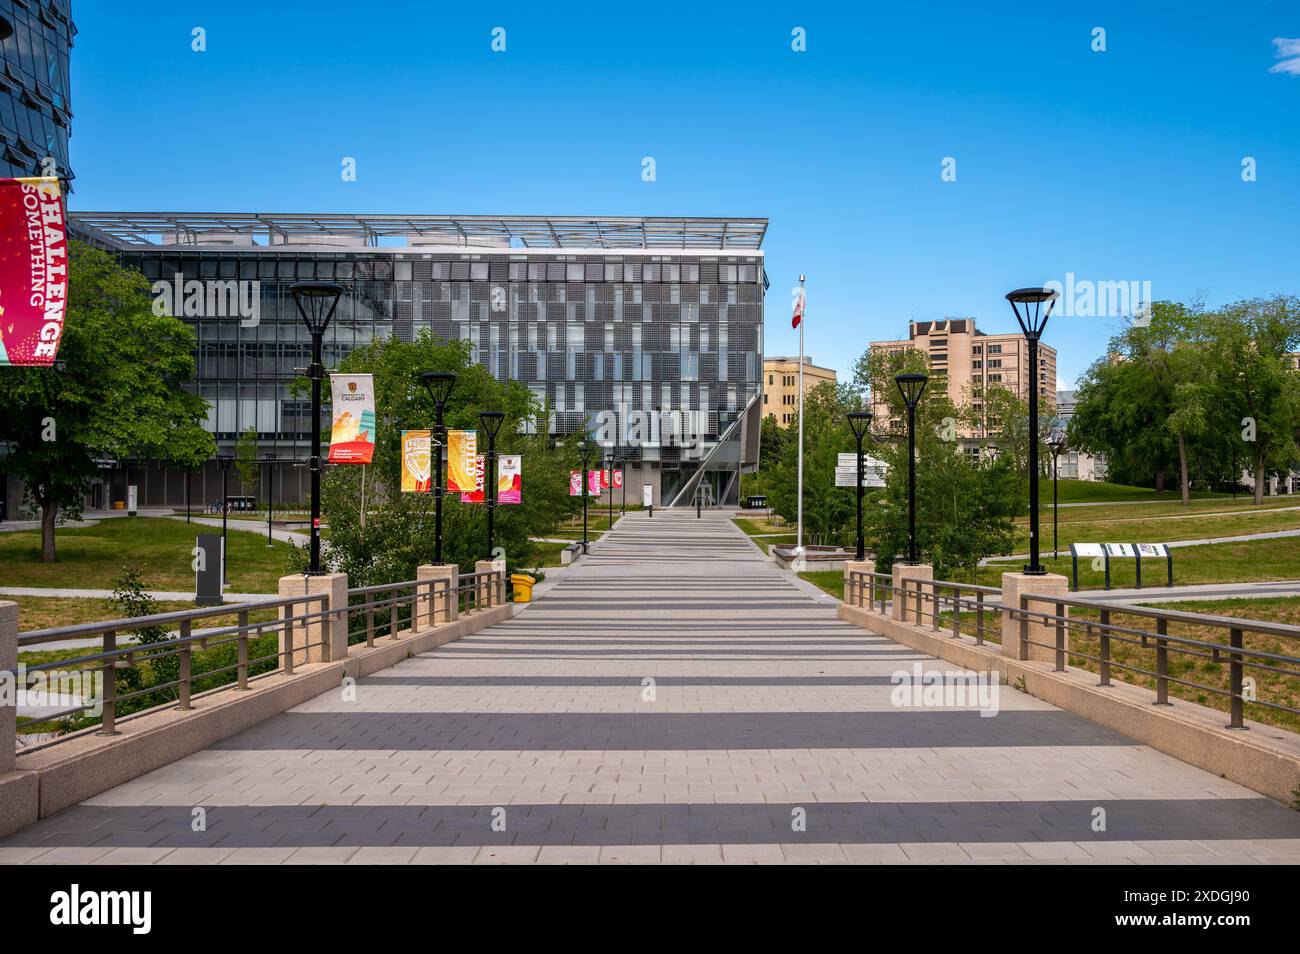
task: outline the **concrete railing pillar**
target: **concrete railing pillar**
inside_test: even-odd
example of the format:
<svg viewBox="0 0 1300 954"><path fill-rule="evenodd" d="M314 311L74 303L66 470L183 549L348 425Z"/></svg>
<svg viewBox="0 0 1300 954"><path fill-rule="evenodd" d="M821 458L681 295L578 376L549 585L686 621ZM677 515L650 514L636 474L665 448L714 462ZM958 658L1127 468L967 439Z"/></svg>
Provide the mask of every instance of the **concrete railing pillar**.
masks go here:
<svg viewBox="0 0 1300 954"><path fill-rule="evenodd" d="M481 609L491 607L503 599L503 593L498 589L496 579L478 576L475 589L475 598L476 608ZM480 560L475 562L475 573L483 573L504 572L505 560Z"/></svg>
<svg viewBox="0 0 1300 954"><path fill-rule="evenodd" d="M855 560L845 561L844 570L843 602L851 605L869 607L869 588L868 580L851 580L851 573L874 573L876 563L872 560L855 561Z"/></svg>
<svg viewBox="0 0 1300 954"><path fill-rule="evenodd" d="M18 605L11 601L0 601L0 670L1 678L13 680L11 686L14 696L11 705L9 700L0 700L0 776L15 769L17 692L22 687L18 685L17 662Z"/></svg>
<svg viewBox="0 0 1300 954"><path fill-rule="evenodd" d="M911 585L905 595L903 591L903 582L918 580L928 583L933 580L933 566L928 564L909 565L895 562L892 568L892 583L894 588L892 610L892 618L897 621L913 623L919 625L921 621L916 612L916 585ZM923 586L922 611L926 611L932 587Z"/></svg>
<svg viewBox="0 0 1300 954"><path fill-rule="evenodd" d="M346 658L348 650L348 576L342 573L328 573L315 576L293 575L281 577L278 584L278 595L283 598L322 594L327 598L323 608L318 601L298 603L280 609L280 619L328 610L328 616L293 623L293 664L339 661ZM282 657L286 651L286 635L282 627L279 637L280 652Z"/></svg>
<svg viewBox="0 0 1300 954"><path fill-rule="evenodd" d="M1020 608L1020 598L1026 594L1068 597L1068 578L1059 574L1028 575L1022 572L1002 574L1002 651L1004 656L1018 660L1029 659L1052 662L1055 658L1056 623L1050 621L1032 620L1027 623L1028 647L1022 647L1022 623L1012 612ZM1031 611L1054 613L1056 608L1050 603L1035 601L1028 606ZM1067 629L1065 644L1067 653L1069 641ZM1065 606L1063 615L1069 616L1069 608Z"/></svg>
<svg viewBox="0 0 1300 954"><path fill-rule="evenodd" d="M435 626L458 620L458 602L459 570L457 564L425 564L417 567L417 580L445 580L448 585L446 589L440 587L436 589L434 612ZM422 608L422 619L427 618L428 606Z"/></svg>

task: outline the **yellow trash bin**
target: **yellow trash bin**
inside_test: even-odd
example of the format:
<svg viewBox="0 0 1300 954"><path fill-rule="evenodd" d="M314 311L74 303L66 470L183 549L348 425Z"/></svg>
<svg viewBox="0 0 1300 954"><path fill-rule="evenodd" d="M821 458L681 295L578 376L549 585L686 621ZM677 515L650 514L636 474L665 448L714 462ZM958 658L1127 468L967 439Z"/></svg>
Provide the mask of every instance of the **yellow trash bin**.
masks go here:
<svg viewBox="0 0 1300 954"><path fill-rule="evenodd" d="M532 588L537 581L534 577L524 574L512 574L510 578L514 595L514 602L522 603L531 602Z"/></svg>

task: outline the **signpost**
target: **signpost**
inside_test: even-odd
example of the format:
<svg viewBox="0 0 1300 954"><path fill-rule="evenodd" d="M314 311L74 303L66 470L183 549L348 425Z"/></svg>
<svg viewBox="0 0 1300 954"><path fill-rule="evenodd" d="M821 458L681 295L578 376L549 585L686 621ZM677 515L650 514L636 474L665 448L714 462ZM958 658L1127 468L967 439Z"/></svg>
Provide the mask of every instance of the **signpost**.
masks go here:
<svg viewBox="0 0 1300 954"><path fill-rule="evenodd" d="M1172 554L1167 544L1157 543L1072 543L1070 547L1072 563L1072 591L1078 591L1078 559L1082 557L1102 560L1104 569L1104 590L1111 590L1110 567L1111 558L1135 558L1136 589L1142 589L1141 565L1143 557L1150 559L1165 558L1167 567L1167 586L1174 586L1172 559Z"/></svg>
<svg viewBox="0 0 1300 954"><path fill-rule="evenodd" d="M857 453L840 453L837 460L835 487L855 487L857 472ZM863 460L863 487L885 487L885 476L887 472L887 466L883 461L864 455Z"/></svg>

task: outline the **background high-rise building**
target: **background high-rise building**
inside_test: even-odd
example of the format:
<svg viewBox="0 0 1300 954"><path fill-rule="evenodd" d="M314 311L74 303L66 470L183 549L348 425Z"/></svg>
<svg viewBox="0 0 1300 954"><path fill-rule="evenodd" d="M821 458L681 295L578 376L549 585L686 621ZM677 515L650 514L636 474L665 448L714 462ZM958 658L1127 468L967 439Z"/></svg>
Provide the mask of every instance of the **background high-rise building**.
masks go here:
<svg viewBox="0 0 1300 954"><path fill-rule="evenodd" d="M180 315L198 335L195 389L209 404L208 424L222 453L231 453L240 433L255 427L261 454L275 454L275 493L288 501L303 499L307 482L306 469L294 465L308 454L311 404L288 390L297 368L308 365L310 340L287 289L295 280L338 280L346 289L324 340L325 367L336 367L352 350L380 337L409 341L422 332L468 342L473 358L498 378L522 381L554 411L541 426L560 439L602 419L616 423L607 447L628 456L629 499L639 500L643 484L651 484L655 504L692 503L698 490L707 501L737 501L740 470L757 464L763 319L765 219L615 218L412 215L320 215L72 213L73 232L112 251L165 292L196 280L206 292L220 283L251 283L221 290L257 301L257 319L198 307ZM181 474L148 461L124 461L98 493L118 500L126 483L138 485L141 506L173 505L184 500ZM213 500L221 484L214 464L195 480L195 493ZM628 419L637 413L656 422L650 440L636 440Z"/></svg>
<svg viewBox="0 0 1300 954"><path fill-rule="evenodd" d="M0 177L29 177L54 174L62 178L65 191L70 190L69 139L72 114L69 93L69 57L76 31L67 0L47 0L29 3L18 0L0 0L0 113Z"/></svg>
<svg viewBox="0 0 1300 954"><path fill-rule="evenodd" d="M775 418L778 425L784 427L797 423L799 383L799 357L765 357L763 364L763 415ZM812 365L811 358L804 356L804 389L805 395L823 382L835 383L838 377L835 370Z"/></svg>
<svg viewBox="0 0 1300 954"><path fill-rule="evenodd" d="M989 388L999 386L1007 389L1023 400L1028 400L1031 387L1037 387L1040 397L1054 403L1056 396L1056 350L1043 342L1038 345L1038 369L1029 369L1028 344L1021 333L987 334L978 330L974 318L944 319L936 321L910 322L908 339L870 342L871 351L919 351L927 357L931 380L929 387L944 386L950 400L959 405L969 405L978 412L985 407L983 396ZM883 414L885 405L873 401L873 408L878 415Z"/></svg>

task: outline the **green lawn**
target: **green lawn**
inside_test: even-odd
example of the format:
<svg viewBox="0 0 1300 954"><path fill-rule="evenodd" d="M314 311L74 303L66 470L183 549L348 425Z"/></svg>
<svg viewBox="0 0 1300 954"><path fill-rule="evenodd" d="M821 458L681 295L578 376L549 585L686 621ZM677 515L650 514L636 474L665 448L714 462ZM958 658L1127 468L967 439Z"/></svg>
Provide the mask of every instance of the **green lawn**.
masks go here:
<svg viewBox="0 0 1300 954"><path fill-rule="evenodd" d="M1065 503L1140 500L1148 500L1153 502L1180 499L1180 490L1176 486L1161 493L1152 489L1097 481L1063 479L1058 482L1059 501ZM1040 493L1048 500L1051 494L1051 481L1040 482ZM1223 497L1225 494L1197 491L1192 493L1193 498Z"/></svg>
<svg viewBox="0 0 1300 954"><path fill-rule="evenodd" d="M822 570L802 572L797 575L810 582L842 601L844 597L844 578L842 570Z"/></svg>
<svg viewBox="0 0 1300 954"><path fill-rule="evenodd" d="M1224 544L1201 545L1173 550L1175 585L1203 583L1264 581L1300 579L1300 537L1293 537ZM1018 570L1024 561L980 567L972 573L961 575L960 581L999 586L1002 572ZM1111 587L1130 587L1135 585L1136 562L1132 559L1111 559ZM1093 570L1091 559L1080 559L1079 585L1081 589L1101 589L1104 584L1104 570ZM1143 560L1143 583L1148 586L1164 586L1166 580L1164 560ZM1048 549L1043 564L1052 572L1071 576L1071 563L1068 553L1053 561Z"/></svg>
<svg viewBox="0 0 1300 954"><path fill-rule="evenodd" d="M1082 519L1080 511L1061 511L1058 529L1059 546L1063 551L1072 542L1165 542L1177 540L1195 540L1242 535L1300 528L1300 510L1286 510L1279 512L1273 509L1243 509L1226 514L1156 515L1143 513L1125 514L1109 519ZM1053 537L1052 514L1050 510L1040 516L1040 532L1043 545L1050 548ZM1015 544L1015 552L1028 552L1028 518L1016 521L1020 531ZM1116 510L1145 511L1145 506L1108 508Z"/></svg>
<svg viewBox="0 0 1300 954"><path fill-rule="evenodd" d="M197 534L216 529L167 518L119 517L101 520L95 527L58 529L56 536L57 562L45 563L40 560L41 539L39 530L0 533L0 582L8 586L59 587L111 589L125 566L136 566L148 589L192 591L195 583L191 562ZM279 577L289 573L289 545L278 541L268 547L264 536L232 529L228 535L228 567L231 591L275 594Z"/></svg>

